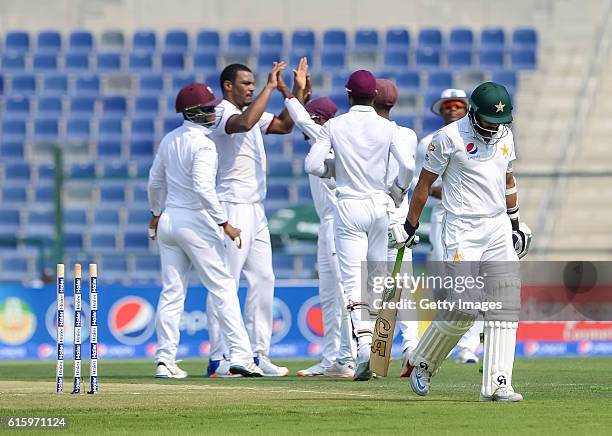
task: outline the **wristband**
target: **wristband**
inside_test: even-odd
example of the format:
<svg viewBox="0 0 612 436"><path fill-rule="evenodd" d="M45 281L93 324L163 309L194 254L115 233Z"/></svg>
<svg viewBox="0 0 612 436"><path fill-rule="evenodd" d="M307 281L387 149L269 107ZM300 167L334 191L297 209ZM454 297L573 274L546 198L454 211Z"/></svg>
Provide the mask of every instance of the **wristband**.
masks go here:
<svg viewBox="0 0 612 436"><path fill-rule="evenodd" d="M520 216L519 215L519 208L518 203L516 206L511 208L507 209L507 213L510 219L513 220L519 220Z"/></svg>
<svg viewBox="0 0 612 436"><path fill-rule="evenodd" d="M220 224L217 224L221 227L225 229L227 227L228 223L228 221L226 221Z"/></svg>
<svg viewBox="0 0 612 436"><path fill-rule="evenodd" d="M414 235L419 226L419 222L417 222L416 226L412 226L410 222L407 219L406 222L404 224L404 228L409 237Z"/></svg>

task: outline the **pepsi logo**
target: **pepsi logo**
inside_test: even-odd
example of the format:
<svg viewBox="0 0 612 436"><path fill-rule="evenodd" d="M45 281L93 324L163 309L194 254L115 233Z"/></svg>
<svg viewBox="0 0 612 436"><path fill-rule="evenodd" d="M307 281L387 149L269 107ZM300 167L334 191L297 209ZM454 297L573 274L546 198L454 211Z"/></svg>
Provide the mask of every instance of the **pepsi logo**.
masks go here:
<svg viewBox="0 0 612 436"><path fill-rule="evenodd" d="M156 353L157 348L156 343L152 342L149 343L145 345L145 352L147 356L147 357L151 357L155 355Z"/></svg>
<svg viewBox="0 0 612 436"><path fill-rule="evenodd" d="M468 143L466 147L466 152L471 155L475 155L478 151L478 146L477 146L473 143Z"/></svg>
<svg viewBox="0 0 612 436"><path fill-rule="evenodd" d="M57 350L56 348L47 343L44 343L39 345L37 352L39 358L42 359L50 358L53 354L54 355Z"/></svg>
<svg viewBox="0 0 612 436"><path fill-rule="evenodd" d="M307 299L300 309L298 316L298 326L303 336L310 342L319 343L322 341L324 333L323 325L322 312L318 295Z"/></svg>
<svg viewBox="0 0 612 436"><path fill-rule="evenodd" d="M321 354L322 350L322 345L319 343L310 343L308 347L308 355L311 356L316 356Z"/></svg>
<svg viewBox="0 0 612 436"><path fill-rule="evenodd" d="M121 343L127 345L139 345L147 341L151 336L155 328L154 317L154 310L151 304L143 298L135 296L126 296L114 303L109 312L108 323L111 334Z"/></svg>
<svg viewBox="0 0 612 436"><path fill-rule="evenodd" d="M578 343L577 351L578 349L578 354L587 354L591 351L593 347L593 343L590 341L582 341Z"/></svg>
<svg viewBox="0 0 612 436"><path fill-rule="evenodd" d="M527 356L531 356L537 353L539 349L539 345L538 342L532 341L528 341L525 343L524 350L524 354Z"/></svg>
<svg viewBox="0 0 612 436"><path fill-rule="evenodd" d="M275 297L273 304L273 310L272 333L271 343L274 344L285 338L289 331L291 326L291 311L285 302Z"/></svg>

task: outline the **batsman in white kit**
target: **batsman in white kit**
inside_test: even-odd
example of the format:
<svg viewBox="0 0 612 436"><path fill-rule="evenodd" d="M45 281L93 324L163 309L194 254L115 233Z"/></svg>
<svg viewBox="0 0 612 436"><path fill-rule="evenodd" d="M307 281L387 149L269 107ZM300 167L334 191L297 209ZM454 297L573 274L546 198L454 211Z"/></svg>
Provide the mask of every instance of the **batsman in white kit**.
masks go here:
<svg viewBox="0 0 612 436"><path fill-rule="evenodd" d="M511 387L515 347L520 308L520 274L517 260L528 252L531 235L528 227L519 221L517 191L512 169L515 152L513 136L508 124L512 122L512 104L507 89L490 81L478 86L471 95L468 115L436 132L425 156L425 162L412 198L405 227L407 243L414 237L420 215L434 181L441 175L443 186L442 203L445 209L442 233L443 255L446 275L455 278L465 275L465 270L476 270L476 274L486 275L481 291L488 302L495 303L485 313L485 334L483 375L480 400L514 402L524 398ZM419 395L428 395L431 378L436 374L448 354L472 325L478 314L477 310L458 306L450 310L439 309L435 318L422 337L411 359L410 383L413 391ZM448 300L460 304L462 294L450 288ZM493 269L481 270L489 265L503 265L501 274Z"/></svg>
<svg viewBox="0 0 612 436"><path fill-rule="evenodd" d="M336 250L334 241L333 220L337 202L334 178L325 178L309 175L309 181L315 209L320 221L317 244L317 260L319 275L319 295L323 321L324 332L322 356L321 361L303 370L298 371L297 375L306 377L319 376L350 378L354 377L354 369L350 321L345 305ZM308 101L311 94L310 81L304 73L295 71L295 86L306 95L290 95L281 78L279 88L285 97L285 105L296 126L301 130L309 143L314 144L323 125L336 114L337 107L329 98L323 97ZM301 105L300 100L307 101L305 107Z"/></svg>
<svg viewBox="0 0 612 436"><path fill-rule="evenodd" d="M350 108L349 112L327 121L306 158L305 168L308 173L321 177L330 176L335 169L337 204L334 220L335 240L342 281L352 322L353 335L357 338L357 364L354 377L355 381L368 380L373 376L369 364L373 330L373 323L370 319L369 291L362 289L362 263L367 261L370 265L386 265L388 238L389 213L401 199L391 197L386 183L390 153L394 156L399 166L398 175L394 183L397 188L396 195L400 197L406 193L414 171L414 159L410 159L409 145L401 142L401 137L396 125L377 115L372 105L376 92L376 78L367 70L358 70L351 75L346 85ZM333 164L327 158L333 148L334 154Z"/></svg>
<svg viewBox="0 0 612 436"><path fill-rule="evenodd" d="M293 130L293 122L285 109L277 116L265 111L271 95L276 90L278 83L277 79L286 66L284 62L274 64L268 76L268 81L258 96L254 100L255 84L254 75L248 67L240 64L231 64L221 72L220 83L224 98L217 107L221 120L211 137L215 143L219 157L219 168L217 176L217 191L219 199L231 222L241 229L243 247L239 250L232 244L228 244L227 249L231 274L238 285L242 272L248 286L244 312L245 323L253 349L255 362L260 366L266 376L286 376L289 372L287 368L275 365L269 359L272 331L274 288L275 279L272 266L271 240L263 202L266 195L266 157L263 136L267 134L287 134ZM211 310L207 310L211 353L207 374L212 377L226 375L227 352L217 320L219 313L213 305ZM303 68L306 59L301 59L298 69Z"/></svg>
<svg viewBox="0 0 612 436"><path fill-rule="evenodd" d="M192 266L208 291L209 298L218 310L220 323L231 352L231 363L229 371L233 374L251 377L262 377L264 372L253 362L248 335L241 316L235 281L229 271L225 246L224 232L233 241L232 245L240 246L240 231L229 223L226 213L219 203L215 189L215 180L217 169L217 156L215 145L208 137L216 123L215 107L218 102L210 88L204 84L192 83L181 89L176 100L176 111L184 116L184 124L170 132L162 139L149 174L148 191L149 204L153 216L149 227L150 237L158 241L161 260L162 289L157 309L156 326L158 339L156 357L157 363L156 378L185 378L188 374L176 365L176 355L180 337L179 325Z"/></svg>

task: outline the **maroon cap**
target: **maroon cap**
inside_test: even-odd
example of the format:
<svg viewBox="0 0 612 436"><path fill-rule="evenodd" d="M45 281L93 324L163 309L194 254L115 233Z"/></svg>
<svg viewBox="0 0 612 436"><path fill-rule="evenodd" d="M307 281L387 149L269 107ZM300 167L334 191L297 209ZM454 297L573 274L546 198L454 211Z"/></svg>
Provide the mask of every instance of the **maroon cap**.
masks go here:
<svg viewBox="0 0 612 436"><path fill-rule="evenodd" d="M346 84L346 88L350 95L357 97L371 98L376 95L376 80L373 74L366 70L358 70L351 74Z"/></svg>
<svg viewBox="0 0 612 436"><path fill-rule="evenodd" d="M385 79L376 79L376 85L377 93L374 100L374 103L384 106L393 107L397 103L398 99L398 91L396 85L392 81Z"/></svg>
<svg viewBox="0 0 612 436"><path fill-rule="evenodd" d="M201 106L207 107L211 106L215 106L222 100L215 97L212 89L208 85L201 83L190 83L181 89L178 94L176 100L176 106L175 108L177 113L181 113L186 109Z"/></svg>
<svg viewBox="0 0 612 436"><path fill-rule="evenodd" d="M322 97L311 100L305 106L305 108L311 116L318 116L326 120L333 118L336 114L337 108L333 101L326 97Z"/></svg>

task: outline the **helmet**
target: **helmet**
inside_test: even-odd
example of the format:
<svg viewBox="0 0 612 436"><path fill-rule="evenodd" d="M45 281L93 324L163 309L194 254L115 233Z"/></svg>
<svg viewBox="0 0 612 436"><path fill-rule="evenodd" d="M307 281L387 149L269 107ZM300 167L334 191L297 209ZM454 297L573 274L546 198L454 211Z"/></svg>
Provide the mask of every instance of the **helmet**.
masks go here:
<svg viewBox="0 0 612 436"><path fill-rule="evenodd" d="M476 87L472 93L469 100L472 112L479 118L487 122L497 124L506 124L512 122L512 103L508 92L505 87L497 83L491 82L485 82Z"/></svg>
<svg viewBox="0 0 612 436"><path fill-rule="evenodd" d="M181 89L178 94L176 100L176 112L181 113L188 109L199 107L214 107L222 100L217 98L216 98L211 88L205 84L199 83L190 83Z"/></svg>
<svg viewBox="0 0 612 436"><path fill-rule="evenodd" d="M435 114L441 116L441 107L443 103L450 101L460 101L464 102L467 107L468 101L467 95L464 90L458 89L449 88L442 91L440 98L433 103L431 107L431 111Z"/></svg>

